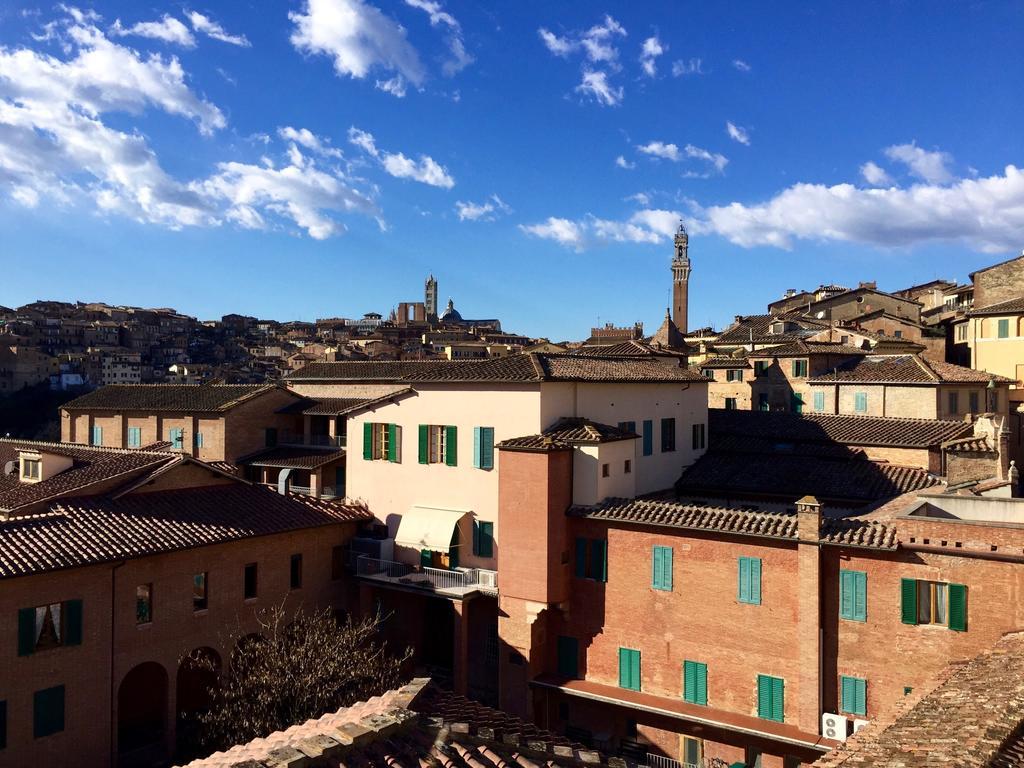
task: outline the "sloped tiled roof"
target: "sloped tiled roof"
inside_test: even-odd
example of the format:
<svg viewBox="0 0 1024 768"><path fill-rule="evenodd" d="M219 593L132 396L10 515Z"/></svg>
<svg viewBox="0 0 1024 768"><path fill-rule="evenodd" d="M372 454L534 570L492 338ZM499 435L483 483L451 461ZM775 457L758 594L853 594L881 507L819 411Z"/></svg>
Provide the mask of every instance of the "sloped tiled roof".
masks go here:
<svg viewBox="0 0 1024 768"><path fill-rule="evenodd" d="M752 364L745 358L737 358L731 357L719 356L710 358L695 366L696 369L731 369L750 368Z"/></svg>
<svg viewBox="0 0 1024 768"><path fill-rule="evenodd" d="M1007 382L1011 380L1001 376L943 362L926 360L918 355L869 355L838 367L838 370L807 379L810 384L839 382L913 384L954 383L977 383L986 384L990 381Z"/></svg>
<svg viewBox="0 0 1024 768"><path fill-rule="evenodd" d="M754 343L780 344L801 339L814 334L827 327L828 324L806 318L799 312L791 312L778 315L767 314L742 317L735 326L722 332L715 341L716 344L745 344L750 342L752 333ZM780 334L769 333L771 324L779 321L795 323L797 328Z"/></svg>
<svg viewBox="0 0 1024 768"><path fill-rule="evenodd" d="M135 410L146 411L223 412L255 396L274 389L275 385L266 384L252 385L209 384L195 385L132 384L105 385L67 403L61 407L68 410Z"/></svg>
<svg viewBox="0 0 1024 768"><path fill-rule="evenodd" d="M980 308L975 308L968 312L968 316L981 316L1019 314L1024 314L1024 297L1017 298L984 307Z"/></svg>
<svg viewBox="0 0 1024 768"><path fill-rule="evenodd" d="M568 516L635 525L665 527L792 540L799 538L798 515L690 504L660 500L611 498L593 506L573 506L567 511ZM839 520L821 519L821 530L817 533L821 541L836 545L887 549L892 550L898 546L895 527L881 523L851 519Z"/></svg>
<svg viewBox="0 0 1024 768"><path fill-rule="evenodd" d="M1024 675L1019 673L1024 666L1024 632L1014 632L1003 637L992 647L964 663L952 663L920 691L914 693L889 716L873 722L813 764L817 768L881 768L886 765L907 768L1018 768L1024 764Z"/></svg>
<svg viewBox="0 0 1024 768"><path fill-rule="evenodd" d="M916 448L938 448L943 442L972 435L974 429L970 423L962 421L843 415L807 414L718 409L710 408L709 412L709 436L713 447L718 436L761 437L778 441L802 441L822 443L833 442L851 446L882 446Z"/></svg>
<svg viewBox="0 0 1024 768"><path fill-rule="evenodd" d="M345 449L337 449L327 450L314 447L294 446L278 446L238 460L238 464L247 466L281 468L315 469L342 460L346 454Z"/></svg>
<svg viewBox="0 0 1024 768"><path fill-rule="evenodd" d="M860 356L866 354L865 350L851 345L832 342L821 342L801 340L765 349L759 349L749 353L749 357L801 357L813 355L837 355Z"/></svg>
<svg viewBox="0 0 1024 768"><path fill-rule="evenodd" d="M572 352L577 355L609 357L652 357L656 356L673 357L678 357L681 353L672 350L658 348L646 342L637 340L630 340L609 344L585 344Z"/></svg>
<svg viewBox="0 0 1024 768"><path fill-rule="evenodd" d="M320 768L391 768L441 766L446 768L554 768L576 766L608 766L608 757L505 713L443 690L423 677L403 687L269 735L189 763L186 768L274 768L286 764L316 765ZM629 765L623 760L616 763L623 768Z"/></svg>
<svg viewBox="0 0 1024 768"><path fill-rule="evenodd" d="M566 447L578 444L593 444L611 442L638 438L635 432L577 417L560 419L540 434L507 439L498 444L499 449L544 449Z"/></svg>
<svg viewBox="0 0 1024 768"><path fill-rule="evenodd" d="M332 416L341 414L351 409L356 408L369 402L369 398L347 398L325 397L316 398L304 397L279 409L277 413L287 414L316 415L323 415Z"/></svg>
<svg viewBox="0 0 1024 768"><path fill-rule="evenodd" d="M138 557L343 522L358 522L372 517L366 509L304 496L282 496L269 489L240 482L229 484L146 493L128 493L116 499L101 496L63 498L51 503L47 513L0 521L0 579Z"/></svg>
<svg viewBox="0 0 1024 768"><path fill-rule="evenodd" d="M985 436L971 436L945 442L942 446L945 450L960 453L993 453L994 451Z"/></svg>
<svg viewBox="0 0 1024 768"><path fill-rule="evenodd" d="M500 358L458 361L426 361L385 363L343 362L313 363L292 374L288 378L331 381L360 380L431 383L452 382L520 382L527 383L551 381L633 382L638 383L707 381L702 376L683 367L668 364L654 357L633 357L546 353L521 353Z"/></svg>

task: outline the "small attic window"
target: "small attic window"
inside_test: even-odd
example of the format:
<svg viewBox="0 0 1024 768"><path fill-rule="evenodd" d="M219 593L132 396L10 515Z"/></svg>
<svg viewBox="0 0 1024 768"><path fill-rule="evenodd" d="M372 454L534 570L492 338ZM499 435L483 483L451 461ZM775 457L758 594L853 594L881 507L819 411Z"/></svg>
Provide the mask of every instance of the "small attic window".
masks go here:
<svg viewBox="0 0 1024 768"><path fill-rule="evenodd" d="M28 481L38 481L41 479L42 463L40 458L23 458L21 460L21 479Z"/></svg>

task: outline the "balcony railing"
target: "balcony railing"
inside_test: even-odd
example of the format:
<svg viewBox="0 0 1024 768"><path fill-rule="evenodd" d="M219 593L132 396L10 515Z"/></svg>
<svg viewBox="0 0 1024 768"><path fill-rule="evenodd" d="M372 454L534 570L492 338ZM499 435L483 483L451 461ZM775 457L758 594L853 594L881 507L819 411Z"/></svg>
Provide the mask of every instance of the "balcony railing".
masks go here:
<svg viewBox="0 0 1024 768"><path fill-rule="evenodd" d="M358 576L394 582L406 586L436 591L459 592L468 592L483 589L497 589L497 572L488 570L473 568L453 570L419 566L373 558L363 555L356 559L356 572Z"/></svg>
<svg viewBox="0 0 1024 768"><path fill-rule="evenodd" d="M283 445L320 447L329 448L338 448L345 447L346 443L346 435L332 435L294 433L285 431L280 433L278 439L278 443Z"/></svg>
<svg viewBox="0 0 1024 768"><path fill-rule="evenodd" d="M688 761L680 761L660 755L648 753L644 764L648 768L727 768L731 764L720 758L702 758L696 762ZM643 768L641 765L637 768Z"/></svg>

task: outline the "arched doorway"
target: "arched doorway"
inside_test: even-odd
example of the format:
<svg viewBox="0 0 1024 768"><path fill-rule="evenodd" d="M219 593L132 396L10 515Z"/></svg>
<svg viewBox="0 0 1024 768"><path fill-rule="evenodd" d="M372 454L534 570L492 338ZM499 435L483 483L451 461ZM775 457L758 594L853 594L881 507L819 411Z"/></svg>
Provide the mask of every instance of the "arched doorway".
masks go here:
<svg viewBox="0 0 1024 768"><path fill-rule="evenodd" d="M182 763L203 755L198 716L209 709L219 679L221 668L221 659L216 650L208 647L201 647L193 651L179 662L176 681L176 758Z"/></svg>
<svg viewBox="0 0 1024 768"><path fill-rule="evenodd" d="M136 756L140 765L157 756L163 756L165 750L164 739L166 728L166 717L168 686L168 676L163 666L155 662L145 662L135 667L126 674L118 689L118 750L122 765L136 764L133 760Z"/></svg>

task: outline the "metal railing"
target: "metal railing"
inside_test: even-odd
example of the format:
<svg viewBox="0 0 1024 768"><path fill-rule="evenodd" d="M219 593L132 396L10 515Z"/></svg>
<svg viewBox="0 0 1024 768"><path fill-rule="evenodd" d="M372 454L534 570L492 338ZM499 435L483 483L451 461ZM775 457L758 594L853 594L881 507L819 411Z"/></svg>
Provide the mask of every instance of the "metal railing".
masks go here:
<svg viewBox="0 0 1024 768"><path fill-rule="evenodd" d="M473 568L461 570L454 570L413 565L372 558L366 555L361 555L356 560L356 573L360 576L374 576L407 581L408 585L439 590L458 590L485 585L489 586L497 584L496 572Z"/></svg>
<svg viewBox="0 0 1024 768"><path fill-rule="evenodd" d="M292 432L284 431L279 434L278 443L284 445L339 448L346 446L346 435L332 435L294 433Z"/></svg>
<svg viewBox="0 0 1024 768"><path fill-rule="evenodd" d="M648 753L644 764L648 768L727 768L731 764L720 758L703 758L696 762L686 761L680 761L660 755ZM643 766L638 766L638 768L643 768Z"/></svg>
<svg viewBox="0 0 1024 768"><path fill-rule="evenodd" d="M364 576L384 576L388 578L403 578L411 574L416 570L411 565L373 558L363 555L358 557L356 563L357 575Z"/></svg>

